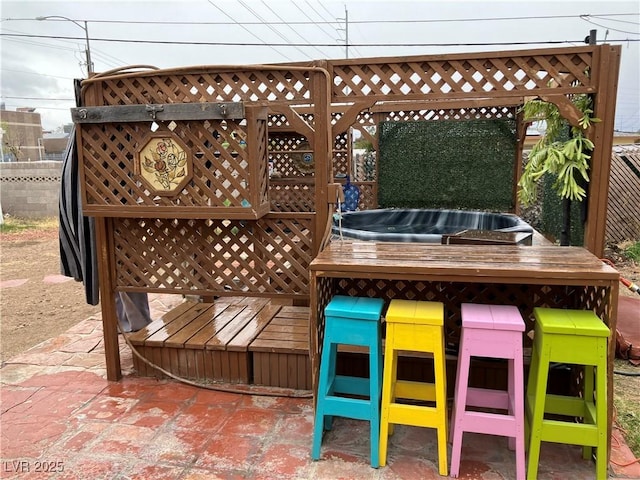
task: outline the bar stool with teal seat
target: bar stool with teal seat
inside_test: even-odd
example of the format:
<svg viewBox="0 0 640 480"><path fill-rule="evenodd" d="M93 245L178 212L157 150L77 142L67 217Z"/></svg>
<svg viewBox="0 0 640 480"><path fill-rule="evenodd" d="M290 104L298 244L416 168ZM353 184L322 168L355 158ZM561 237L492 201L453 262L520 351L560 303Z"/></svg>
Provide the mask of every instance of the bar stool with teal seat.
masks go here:
<svg viewBox="0 0 640 480"><path fill-rule="evenodd" d="M372 467L377 468L379 463L380 398L382 382L381 316L384 305L383 299L362 297L334 296L325 309L325 326L318 384L312 451L312 459L317 461L320 457L323 429L331 430L333 416L370 421L370 462ZM344 345L368 347L369 353L369 378L336 375L337 350L339 345Z"/></svg>
<svg viewBox="0 0 640 480"><path fill-rule="evenodd" d="M528 447L527 480L536 480L542 441L583 446L583 458L590 459L594 447L596 451L596 479L607 479L607 451L608 447L607 432L608 419L607 412L607 342L610 332L606 325L591 311L544 308L534 308L535 330L530 371L525 398L526 432ZM584 367L581 397L550 394L546 392L549 368L552 362ZM568 417L566 421L545 418L545 413ZM581 423L576 423L575 418L581 419Z"/></svg>
<svg viewBox="0 0 640 480"><path fill-rule="evenodd" d="M439 474L446 476L448 471L447 456L447 424L446 375L444 341L444 305L440 302L400 300L394 299L390 303L386 316L386 336L383 385L381 410L380 451L380 465L385 466L387 457L388 435L393 433L394 424L433 428L437 431ZM397 379L398 355L400 351L427 353L433 355L434 373L434 383L412 381Z"/></svg>

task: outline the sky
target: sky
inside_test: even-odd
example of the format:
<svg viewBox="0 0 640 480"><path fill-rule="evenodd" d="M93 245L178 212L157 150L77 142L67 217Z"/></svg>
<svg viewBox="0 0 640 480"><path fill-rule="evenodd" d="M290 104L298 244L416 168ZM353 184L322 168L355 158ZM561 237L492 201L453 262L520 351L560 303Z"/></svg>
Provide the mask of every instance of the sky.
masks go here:
<svg viewBox="0 0 640 480"><path fill-rule="evenodd" d="M416 0L408 1L254 0L55 1L0 0L0 95L8 111L20 107L33 107L40 113L44 130L54 130L71 121L69 109L74 106L73 78L86 78L86 33L95 73L132 65L150 65L160 68L196 65L257 64L361 57L423 55L584 45L584 40L594 28L598 44L605 42L622 46L615 125L617 131L640 132L640 1L522 1ZM236 45L197 45L198 42L231 43ZM62 16L66 19L35 20L46 16ZM180 43L151 43L155 41Z"/></svg>

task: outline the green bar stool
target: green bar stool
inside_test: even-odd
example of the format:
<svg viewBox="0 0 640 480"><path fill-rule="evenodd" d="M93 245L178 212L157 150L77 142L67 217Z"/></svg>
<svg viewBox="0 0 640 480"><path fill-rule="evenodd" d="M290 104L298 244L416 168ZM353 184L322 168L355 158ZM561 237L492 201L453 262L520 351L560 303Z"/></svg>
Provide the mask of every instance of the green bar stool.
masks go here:
<svg viewBox="0 0 640 480"><path fill-rule="evenodd" d="M527 480L535 480L537 476L541 441L583 446L583 457L588 460L592 454L592 448L596 448L596 479L607 479L607 342L610 332L604 323L591 311L544 308L534 308L535 332L530 371L525 398L526 430L528 449ZM583 391L581 397L551 394L546 393L549 368L552 362L569 364L584 367ZM569 417L566 421L545 418L545 413ZM576 423L575 418L581 419L583 423Z"/></svg>

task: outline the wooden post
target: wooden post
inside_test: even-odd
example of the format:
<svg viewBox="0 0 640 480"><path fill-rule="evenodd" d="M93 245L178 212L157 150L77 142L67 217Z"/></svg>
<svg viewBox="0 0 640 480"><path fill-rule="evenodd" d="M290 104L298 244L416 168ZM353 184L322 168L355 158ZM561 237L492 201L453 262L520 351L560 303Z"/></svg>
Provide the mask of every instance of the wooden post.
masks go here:
<svg viewBox="0 0 640 480"><path fill-rule="evenodd" d="M597 91L594 101L594 116L600 119L599 123L594 124L591 131L591 139L595 145L591 160L590 179L588 191L588 212L584 236L584 247L599 257L603 257L606 224L610 170L612 151L614 121L621 47L604 44L596 48L593 72L593 82L597 87Z"/></svg>
<svg viewBox="0 0 640 480"><path fill-rule="evenodd" d="M315 222L315 232L313 246L313 257L320 251L321 235L324 230L329 219L328 196L328 184L333 175L331 112L331 94L329 86L329 79L324 72L316 70L311 72L312 78L312 96L314 107L314 125L315 133L313 145L315 164L315 203L316 207ZM314 62L314 66L327 69L327 61Z"/></svg>
<svg viewBox="0 0 640 480"><path fill-rule="evenodd" d="M113 265L114 257L111 238L113 231L112 220L104 217L97 217L95 221L99 276L100 300L102 314L103 332L105 347L105 356L107 375L107 380L116 381L122 378L119 350L117 323L117 317L115 305L115 291L113 287Z"/></svg>
<svg viewBox="0 0 640 480"><path fill-rule="evenodd" d="M520 203L518 199L518 182L522 175L524 167L523 166L523 153L526 136L527 126L524 122L524 116L523 112L519 111L516 115L516 134L517 142L513 180L513 188L512 195L514 204L514 213L519 216L521 213ZM524 99L522 101L524 104Z"/></svg>

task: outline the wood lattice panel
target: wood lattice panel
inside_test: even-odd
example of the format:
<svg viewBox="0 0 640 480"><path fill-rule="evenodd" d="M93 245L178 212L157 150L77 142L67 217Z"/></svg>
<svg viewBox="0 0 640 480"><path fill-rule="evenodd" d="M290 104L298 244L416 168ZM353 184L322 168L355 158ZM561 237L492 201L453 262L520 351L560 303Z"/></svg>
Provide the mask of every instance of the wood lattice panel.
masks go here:
<svg viewBox="0 0 640 480"><path fill-rule="evenodd" d="M444 97L451 98L511 96L523 96L536 89L548 89L552 82L557 86L558 90L580 92L590 91L593 82L589 74L592 61L592 49L586 47L565 53L536 54L531 52L497 52L493 54L466 54L426 57L408 61L390 61L386 59L371 59L367 62L333 61L334 81L332 91L334 99L372 97L382 99L391 97L431 99Z"/></svg>
<svg viewBox="0 0 640 480"><path fill-rule="evenodd" d="M525 321L527 331L533 329L533 307L566 308L574 308L578 305L583 304L594 310L604 321L609 322L609 312L605 310L606 288L588 287L495 284L406 281L393 281L382 279L343 279L334 281L334 294L382 298L388 302L394 298L423 301L439 301L444 303L445 313L445 327L447 344L455 347L459 344L461 319L460 314L460 304L465 303L498 304L514 305L519 308Z"/></svg>
<svg viewBox="0 0 640 480"><path fill-rule="evenodd" d="M309 352L311 357L312 373L312 385L317 385L317 378L319 371L319 365L324 337L325 325L325 317L324 310L335 294L334 283L332 279L325 277L316 277L316 282L317 302L315 315L312 314L312 319L315 318L315 324L310 321L310 339Z"/></svg>
<svg viewBox="0 0 640 480"><path fill-rule="evenodd" d="M191 180L179 191L172 195L156 196L135 176L134 154L149 133L149 123L140 122L115 124L87 124L82 126L82 166L84 189L84 214L105 215L124 215L123 206L134 207L127 216L145 216L151 213L155 216L175 216L178 211L196 218L213 217L221 211L232 209L245 210L265 210L268 200L266 141L266 120L257 120L256 132L259 137L248 141L256 142L257 158L249 159L249 147L240 141L248 136L246 121L179 121L173 131L163 124L156 133L163 133L169 136L176 135L186 146L193 163Z"/></svg>
<svg viewBox="0 0 640 480"><path fill-rule="evenodd" d="M296 161L298 152L304 150L310 150L310 146L308 140L304 135L293 132L279 133L272 133L269 137L269 160L271 164L271 168L275 175L273 179L305 176L314 173L304 169L302 170Z"/></svg>
<svg viewBox="0 0 640 480"><path fill-rule="evenodd" d="M135 74L125 74L100 79L99 105L124 105L153 103L160 104L169 103L214 102L254 102L263 100L297 102L308 102L311 96L309 72L302 70L290 70L284 69L243 71L241 67L230 71L218 71L214 66L198 71L164 71L160 73L154 71Z"/></svg>
<svg viewBox="0 0 640 480"><path fill-rule="evenodd" d="M114 230L113 235L116 272L115 279L117 287L147 288L153 291L210 295L235 293L256 294L281 294L293 296L308 296L308 267L312 256L313 217L296 215L289 218L275 218L268 216L256 221L224 220L148 219L113 219Z"/></svg>
<svg viewBox="0 0 640 480"><path fill-rule="evenodd" d="M359 188L360 192L358 207L359 210L365 210L378 208L377 199L377 186L376 182L355 182L356 186Z"/></svg>
<svg viewBox="0 0 640 480"><path fill-rule="evenodd" d="M270 113L268 120L268 126L270 130L274 132L283 131L289 132L291 131L295 131L295 127L291 125L285 114L281 113ZM298 113L299 117L306 123L310 126L313 126L314 123L313 118L313 114L307 113Z"/></svg>
<svg viewBox="0 0 640 480"><path fill-rule="evenodd" d="M275 181L271 183L269 191L270 197L271 212L315 212L315 186L311 184L276 183Z"/></svg>

